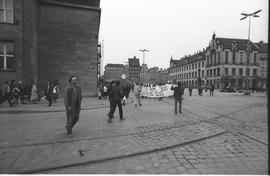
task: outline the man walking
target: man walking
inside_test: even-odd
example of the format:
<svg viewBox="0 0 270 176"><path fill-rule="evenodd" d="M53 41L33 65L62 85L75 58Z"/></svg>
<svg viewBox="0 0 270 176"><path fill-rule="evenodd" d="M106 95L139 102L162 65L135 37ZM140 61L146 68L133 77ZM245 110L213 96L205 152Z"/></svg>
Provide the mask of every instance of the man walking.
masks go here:
<svg viewBox="0 0 270 176"><path fill-rule="evenodd" d="M111 123L114 116L113 117L116 107L117 106L118 106L120 119L121 121L124 120L123 115L122 106L121 101L123 97L123 92L121 88L120 87L120 81L113 81L112 84L111 90L109 92L110 111L108 114L109 119L108 120L109 123Z"/></svg>
<svg viewBox="0 0 270 176"><path fill-rule="evenodd" d="M182 97L184 93L184 88L182 87L180 82L178 82L178 86L176 87L172 86L171 89L171 90L175 91L174 92L173 96L175 100L175 108L174 108L175 110L175 114L177 114L177 105L179 102L179 113L182 113L181 109L182 105Z"/></svg>
<svg viewBox="0 0 270 176"><path fill-rule="evenodd" d="M134 92L135 100L135 107L137 107L137 102L139 106L143 105L141 103L140 96L141 92L141 88L139 84L137 82L136 85L134 87L133 94Z"/></svg>
<svg viewBox="0 0 270 176"><path fill-rule="evenodd" d="M10 101L12 100L11 91L9 84L9 81L5 81L5 83L2 90L2 97L0 99L0 105L6 100L8 100L9 105L12 106L13 106L13 103Z"/></svg>
<svg viewBox="0 0 270 176"><path fill-rule="evenodd" d="M52 99L53 87L50 80L49 82L48 80L48 84L45 90L46 99L47 99L49 103L48 106L51 106L52 104Z"/></svg>
<svg viewBox="0 0 270 176"><path fill-rule="evenodd" d="M214 85L212 84L210 84L210 96L213 96L214 94Z"/></svg>
<svg viewBox="0 0 270 176"><path fill-rule="evenodd" d="M70 84L66 89L64 99L64 104L65 104L67 120L66 123L67 134L70 138L71 137L72 131L72 129L79 119L79 115L81 108L82 95L81 94L81 89L77 83L77 78L76 76L72 76L69 78L69 82Z"/></svg>
<svg viewBox="0 0 270 176"><path fill-rule="evenodd" d="M189 94L191 98L192 95L192 86L190 85L188 89L189 89Z"/></svg>

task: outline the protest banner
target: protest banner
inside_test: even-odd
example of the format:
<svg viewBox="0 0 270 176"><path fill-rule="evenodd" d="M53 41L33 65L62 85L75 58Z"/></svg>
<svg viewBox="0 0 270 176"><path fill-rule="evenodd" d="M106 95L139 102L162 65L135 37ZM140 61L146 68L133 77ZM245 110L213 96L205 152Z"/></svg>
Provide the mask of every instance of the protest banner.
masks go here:
<svg viewBox="0 0 270 176"><path fill-rule="evenodd" d="M148 86L143 86L142 89L141 95L145 97L152 98L164 97L168 97L173 95L173 91L171 89L172 84L166 84L164 85L159 85L147 87Z"/></svg>

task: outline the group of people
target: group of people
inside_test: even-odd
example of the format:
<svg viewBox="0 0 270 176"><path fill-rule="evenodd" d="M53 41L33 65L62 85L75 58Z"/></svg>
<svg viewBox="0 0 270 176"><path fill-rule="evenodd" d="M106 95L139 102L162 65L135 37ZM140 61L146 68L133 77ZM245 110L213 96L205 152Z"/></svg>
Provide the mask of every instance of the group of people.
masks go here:
<svg viewBox="0 0 270 176"><path fill-rule="evenodd" d="M44 96L42 98L41 95L40 90L38 86L37 86L35 82L32 82L32 84L30 100L33 103L37 103L41 98L42 100L46 98L48 101L48 106L51 106L54 101L55 104L57 100L59 95L59 88L57 83L52 84L52 81L48 81L47 85L44 92Z"/></svg>
<svg viewBox="0 0 270 176"><path fill-rule="evenodd" d="M209 87L199 86L198 87L198 95L201 96L203 95L203 92L204 88L206 93L208 88L210 91L210 96L214 96L214 88L215 88L213 84L209 84L211 85ZM193 87L191 86L188 87L189 93L190 98L192 95L192 93Z"/></svg>
<svg viewBox="0 0 270 176"><path fill-rule="evenodd" d="M51 106L54 101L55 104L57 100L59 95L59 91L58 84L56 83L52 84L52 82L48 80L48 84L44 92L44 96L42 98L42 94L39 87L33 80L32 85L32 86L27 89L23 86L22 81L15 82L15 80L11 80L13 81L5 81L2 90L0 94L0 105L6 101L7 100L10 106L20 105L26 103L26 99L32 103L36 103L46 98L49 102L48 106Z"/></svg>
<svg viewBox="0 0 270 176"><path fill-rule="evenodd" d="M7 100L10 106L19 105L21 105L23 103L24 99L24 89L21 81L18 81L16 84L15 80L11 80L13 81L5 81L4 85L2 89L2 93L0 97L0 105Z"/></svg>

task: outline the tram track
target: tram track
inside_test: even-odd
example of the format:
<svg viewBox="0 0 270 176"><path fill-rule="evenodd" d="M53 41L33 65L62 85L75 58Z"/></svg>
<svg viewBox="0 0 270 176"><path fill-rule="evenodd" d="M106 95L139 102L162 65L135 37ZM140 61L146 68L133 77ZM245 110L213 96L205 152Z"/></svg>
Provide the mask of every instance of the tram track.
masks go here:
<svg viewBox="0 0 270 176"><path fill-rule="evenodd" d="M231 117L228 116L234 114L235 114L246 110L252 108L258 107L262 105L263 104L257 103L252 105L251 105L247 107L243 108L240 109L226 114L222 114L214 112L215 111L209 111L205 109L207 108L201 108L199 109L205 110L209 112L217 115L216 117L212 117L207 119L207 118L199 114L193 112L185 108L181 108L184 110L189 113L194 115L200 118L204 121L218 126L223 129L225 128L220 124L218 122L214 122L213 120L221 118L224 118L237 121L243 123L247 123L253 125L258 128L259 128L263 129L261 127L254 123L243 120L238 119ZM268 143L262 141L248 135L241 132L235 132L231 130L225 129L225 130L230 132L234 134L239 134L248 138L252 140L268 146ZM171 105L174 104L167 101L165 102ZM197 106L196 108L198 108Z"/></svg>
<svg viewBox="0 0 270 176"><path fill-rule="evenodd" d="M223 126L218 123L214 122L213 123L213 119L222 118L228 118L236 121L236 119L228 117L229 115L244 111L250 108L257 107L261 105L251 105L253 106L246 107L226 114L214 113L217 116L207 119L199 114L192 112L187 109L183 108L183 110L197 117L202 118L199 121L190 123L178 124L173 124L169 127L167 126L161 129L146 130L146 131L130 133L126 134L112 135L96 137L83 138L67 140L50 142L35 143L33 144L17 145L2 147L0 149L6 149L22 147L32 147L46 145L52 145L66 143L76 142L80 141L112 138L130 136L135 135L139 135L143 134L144 135L151 132L160 132L183 126L195 124L203 122L210 123L224 129L224 131L211 135L197 139L176 144L172 145L168 145L164 147L151 149L152 150L147 150L128 154L124 154L119 156L115 156L99 159L90 160L55 166L43 168L26 170L15 172L17 174L31 174L47 172L55 170L68 168L95 164L107 162L124 159L126 158L139 156L162 151L187 145L194 143L203 141L212 138L217 137L226 133L239 134L254 141L258 142L265 145L269 145L268 144L244 134L234 132L223 128ZM166 101L162 101L171 105L174 104ZM247 123L246 121L242 121L237 119L239 121Z"/></svg>

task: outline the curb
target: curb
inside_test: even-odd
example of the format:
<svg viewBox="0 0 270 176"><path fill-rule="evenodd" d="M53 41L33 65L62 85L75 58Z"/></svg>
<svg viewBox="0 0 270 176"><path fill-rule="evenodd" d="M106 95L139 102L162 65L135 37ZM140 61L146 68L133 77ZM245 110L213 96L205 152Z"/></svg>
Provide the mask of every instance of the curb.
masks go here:
<svg viewBox="0 0 270 176"><path fill-rule="evenodd" d="M35 110L12 110L0 111L0 114L14 114L29 113L43 113L58 112L63 112L67 110L64 109L58 109L54 110L43 110L39 111ZM86 107L80 109L82 110L87 110L98 109L107 108L111 106L109 105L103 105L105 106L90 107ZM125 104L127 105L133 103L134 100L132 98L131 101Z"/></svg>

